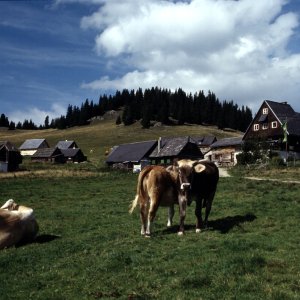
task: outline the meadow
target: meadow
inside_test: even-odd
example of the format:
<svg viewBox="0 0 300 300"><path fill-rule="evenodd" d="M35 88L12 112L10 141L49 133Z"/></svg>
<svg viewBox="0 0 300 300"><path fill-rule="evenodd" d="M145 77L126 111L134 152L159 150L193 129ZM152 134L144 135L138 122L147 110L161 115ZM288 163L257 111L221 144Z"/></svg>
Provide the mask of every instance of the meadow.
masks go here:
<svg viewBox="0 0 300 300"><path fill-rule="evenodd" d="M40 228L39 235L34 243L0 251L0 265L1 299L256 299L300 299L300 289L299 216L300 184L248 180L238 176L220 179L210 218L208 230L195 234L194 202L187 210L186 231L184 236L177 236L178 213L176 212L174 226L170 229L166 229L167 213L166 208L159 208L152 238L144 238L140 236L140 223L138 211L128 215L128 207L135 194L137 175L125 172L109 171L103 168L74 165L67 170L57 167L48 172L38 173L33 172L23 176L1 178L0 183L1 198L3 202L10 198L34 209Z"/></svg>

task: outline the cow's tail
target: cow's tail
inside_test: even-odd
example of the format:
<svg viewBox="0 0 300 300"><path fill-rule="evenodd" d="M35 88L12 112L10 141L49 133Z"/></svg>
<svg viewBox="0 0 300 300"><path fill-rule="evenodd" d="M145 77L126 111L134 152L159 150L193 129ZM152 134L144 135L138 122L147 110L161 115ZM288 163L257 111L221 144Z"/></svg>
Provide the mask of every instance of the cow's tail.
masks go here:
<svg viewBox="0 0 300 300"><path fill-rule="evenodd" d="M139 204L140 198L141 197L145 197L145 192L143 188L143 183L145 178L149 173L152 169L152 166L146 166L139 175L138 180L137 186L137 190L135 198L132 202L129 208L129 212L130 214L134 211L135 207Z"/></svg>
<svg viewBox="0 0 300 300"><path fill-rule="evenodd" d="M135 197L135 198L132 202L129 208L129 213L132 214L136 206L138 205L139 201L139 196L138 193Z"/></svg>

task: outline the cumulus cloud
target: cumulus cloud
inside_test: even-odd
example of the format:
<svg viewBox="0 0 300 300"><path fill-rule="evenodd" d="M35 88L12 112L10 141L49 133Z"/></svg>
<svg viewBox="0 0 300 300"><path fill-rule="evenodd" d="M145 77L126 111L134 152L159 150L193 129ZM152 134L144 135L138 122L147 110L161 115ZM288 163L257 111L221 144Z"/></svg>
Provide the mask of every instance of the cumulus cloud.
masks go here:
<svg viewBox="0 0 300 300"><path fill-rule="evenodd" d="M126 71L117 78L103 77L90 83L84 83L82 87L100 90L158 86L174 89L181 87L187 91L212 90L223 99L232 99L236 102L254 107L264 99L287 100L296 106L299 93L300 63L300 55L289 53L287 46L299 25L299 17L295 12L283 13L284 6L288 1L282 0L257 1L254 6L252 0L202 0L180 1L146 0L110 0L102 3L99 10L81 19L81 27L87 30L91 28L100 31L95 40L95 50L99 55L107 57L110 66L118 68L118 64L122 63L122 67L126 66Z"/></svg>
<svg viewBox="0 0 300 300"><path fill-rule="evenodd" d="M57 118L57 117L65 114L66 108L58 103L54 103L49 111L39 109L39 108L35 107L31 107L27 109L22 111L18 110L12 112L8 114L8 119L16 124L19 122L23 123L25 119L30 120L31 120L37 125L44 125L44 123L46 116L49 116L50 121L53 119Z"/></svg>

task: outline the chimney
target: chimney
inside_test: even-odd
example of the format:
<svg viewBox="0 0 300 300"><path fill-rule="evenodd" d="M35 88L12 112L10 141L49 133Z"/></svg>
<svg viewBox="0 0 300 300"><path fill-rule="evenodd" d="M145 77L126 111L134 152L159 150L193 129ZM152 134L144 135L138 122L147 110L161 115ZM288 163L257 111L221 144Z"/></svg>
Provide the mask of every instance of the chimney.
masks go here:
<svg viewBox="0 0 300 300"><path fill-rule="evenodd" d="M159 137L158 140L158 154L160 152L161 148L161 137Z"/></svg>

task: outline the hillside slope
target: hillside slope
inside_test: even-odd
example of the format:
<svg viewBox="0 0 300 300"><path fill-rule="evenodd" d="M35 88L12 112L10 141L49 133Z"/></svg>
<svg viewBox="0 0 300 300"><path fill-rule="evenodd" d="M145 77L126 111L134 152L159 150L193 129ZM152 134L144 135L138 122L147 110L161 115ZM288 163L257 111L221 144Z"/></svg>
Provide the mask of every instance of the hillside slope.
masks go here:
<svg viewBox="0 0 300 300"><path fill-rule="evenodd" d="M192 136L215 135L218 139L222 138L242 135L242 132L226 131L220 130L213 126L190 125L174 126L164 126L152 127L149 129L143 129L139 122L129 126L116 125L114 120L94 121L91 125L77 127L73 127L68 129L62 130L55 129L37 130L32 131L28 130L0 131L0 140L9 140L18 147L22 144L24 140L34 138L46 138L52 148L60 140L75 140L80 147L91 162L100 165L104 163L105 157L105 152L115 145L129 142L142 141L156 139L160 137L175 136L184 136L188 135Z"/></svg>

